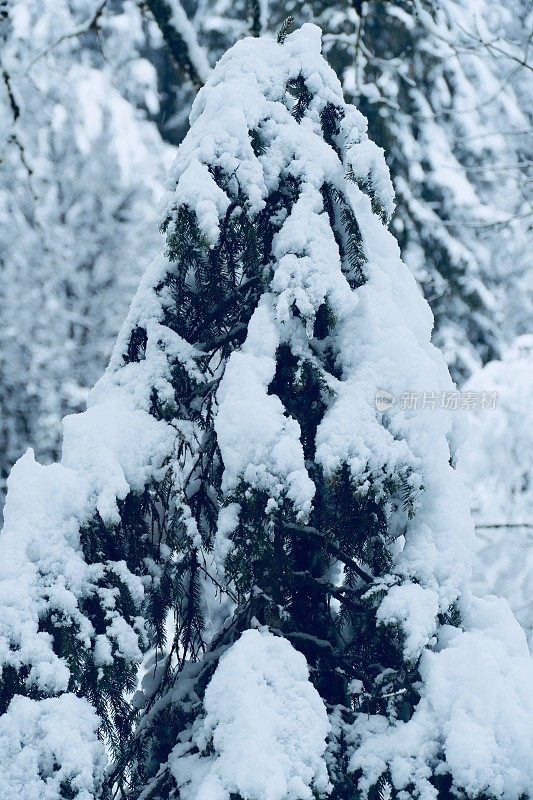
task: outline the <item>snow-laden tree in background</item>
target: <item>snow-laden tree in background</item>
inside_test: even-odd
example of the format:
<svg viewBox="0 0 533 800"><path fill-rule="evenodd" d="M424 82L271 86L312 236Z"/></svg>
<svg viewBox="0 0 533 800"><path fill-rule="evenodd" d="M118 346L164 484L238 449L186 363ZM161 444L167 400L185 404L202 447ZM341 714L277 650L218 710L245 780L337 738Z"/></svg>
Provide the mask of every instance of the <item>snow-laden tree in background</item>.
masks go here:
<svg viewBox="0 0 533 800"><path fill-rule="evenodd" d="M361 798L374 795L424 798L524 798L533 789L533 675L524 635L503 600L477 600L468 589L473 534L465 492L452 464L458 439L452 410L376 409L376 392L448 391L453 388L443 357L430 343L432 316L386 225L393 209L393 193L382 151L367 138L365 117L344 101L340 84L320 54L320 29L308 24L280 41L245 39L222 58L192 107L191 127L170 174L171 193L163 219L167 252L153 262L140 284L107 371L91 393L87 412L65 418L62 462L42 467L29 451L11 471L0 548L0 735L12 745L0 751L0 795L33 799L117 797L157 800ZM102 747L94 736L97 723L117 757L106 778ZM145 681L128 706L143 652Z"/></svg>
<svg viewBox="0 0 533 800"><path fill-rule="evenodd" d="M84 406L87 392L104 368L144 266L157 251L156 208L168 155L154 125L137 112L134 103L141 96L154 100L152 67L129 52L139 34L127 13L115 16L104 41L108 57L113 57L113 69L100 53L94 29L58 42L61 36L78 30L94 12L94 3L77 3L75 9L64 3L24 0L9 6L0 19L0 149L0 386L0 478L3 484L13 463L31 442L40 457L51 461L59 454L61 417Z"/></svg>
<svg viewBox="0 0 533 800"><path fill-rule="evenodd" d="M478 555L474 577L481 592L495 592L508 599L531 642L533 638L533 462L531 456L533 448L533 412L531 402L533 394L533 336L524 335L518 338L501 361L491 362L471 377L465 388L495 396L494 406L472 415L468 439L462 448L459 462L461 471L472 492L472 512L478 528Z"/></svg>
<svg viewBox="0 0 533 800"><path fill-rule="evenodd" d="M527 55L520 43L501 42L500 33L519 5L504 8L490 0L415 2L385 4L383 16L374 12L370 3L361 22L363 45L356 57L354 96L361 110L372 119L371 134L386 150L396 192L398 210L393 227L406 262L412 268L430 302L435 318L435 342L442 350L455 379L463 379L479 366L502 351L509 336L528 329L508 328L507 311L510 269L526 271L527 219L531 225L531 205L523 191L523 182L531 171L531 102L517 95L520 86L529 87L528 97L533 97L533 74L515 62ZM482 43L491 42L505 49L493 51ZM371 39L370 52L364 50L365 35Z"/></svg>
<svg viewBox="0 0 533 800"><path fill-rule="evenodd" d="M523 277L531 265L527 254L532 215L529 185L531 175L533 74L530 49L533 22L530 5L516 0L504 6L491 0L399 0L395 2L331 2L327 0L251 1L205 3L200 0L186 5L191 15L175 14L174 22L185 40L190 26L198 34L191 47L191 58L198 61L198 40L212 63L244 32L277 31L290 13L297 23L315 21L324 29L324 54L340 79L346 96L368 117L370 135L385 151L399 203L392 224L405 260L421 284L435 316L435 343L441 348L456 380L463 380L481 364L497 356L513 337L532 329L532 294ZM186 128L183 110L191 94L183 80L164 103L173 105L178 138ZM526 295L518 313L510 288L522 281ZM159 6L175 7L177 3L160 0ZM203 71L195 71L196 83Z"/></svg>

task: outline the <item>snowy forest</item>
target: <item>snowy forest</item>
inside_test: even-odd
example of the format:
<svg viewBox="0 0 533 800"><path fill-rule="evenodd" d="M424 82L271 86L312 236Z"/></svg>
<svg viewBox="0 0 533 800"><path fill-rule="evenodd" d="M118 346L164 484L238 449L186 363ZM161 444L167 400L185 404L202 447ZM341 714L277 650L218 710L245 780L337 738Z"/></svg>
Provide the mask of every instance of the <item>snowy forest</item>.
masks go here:
<svg viewBox="0 0 533 800"><path fill-rule="evenodd" d="M527 0L0 0L0 800L533 800L533 8Z"/></svg>

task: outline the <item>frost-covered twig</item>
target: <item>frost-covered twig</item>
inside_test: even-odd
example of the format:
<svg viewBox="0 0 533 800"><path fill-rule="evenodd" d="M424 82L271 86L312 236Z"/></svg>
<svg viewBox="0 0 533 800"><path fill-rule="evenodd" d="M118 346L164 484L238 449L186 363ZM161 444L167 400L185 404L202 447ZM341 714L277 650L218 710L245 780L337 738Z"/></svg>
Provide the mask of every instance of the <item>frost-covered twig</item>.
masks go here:
<svg viewBox="0 0 533 800"><path fill-rule="evenodd" d="M465 35L473 40L475 44L485 48L490 52L498 53L517 63L519 67L523 67L533 72L533 65L528 62L527 57L529 47L533 38L533 32L530 33L525 43L523 55L517 55L501 45L501 37L496 37L489 41L485 40L479 32L475 34L469 31L459 24L458 26Z"/></svg>
<svg viewBox="0 0 533 800"><path fill-rule="evenodd" d="M533 33L529 37L526 43L524 54L520 56L501 46L499 37L490 41L458 24L459 28L467 37L471 39L474 47L483 47L490 51L497 52L515 62L527 69L533 71L533 66L527 60L527 52ZM458 43L451 32L447 32L438 27L429 12L424 9L420 0L413 0L413 4L421 24L434 36L451 47L456 51Z"/></svg>
<svg viewBox="0 0 533 800"><path fill-rule="evenodd" d="M29 190L34 206L36 206L38 199L33 183L33 170L28 160L23 142L18 135L15 129L16 124L20 116L21 110L16 98L9 73L2 65L0 60L0 72L7 92L9 103L12 113L14 128L10 134L8 140L12 142L18 150L20 161L27 175ZM34 213L32 221L36 228L41 230L41 226ZM0 164L2 159L0 156Z"/></svg>
<svg viewBox="0 0 533 800"><path fill-rule="evenodd" d="M71 31L66 32L36 55L28 65L27 72L40 60L65 41L78 37L84 34L98 29L100 18L104 11L108 0L101 0L92 15L85 21Z"/></svg>

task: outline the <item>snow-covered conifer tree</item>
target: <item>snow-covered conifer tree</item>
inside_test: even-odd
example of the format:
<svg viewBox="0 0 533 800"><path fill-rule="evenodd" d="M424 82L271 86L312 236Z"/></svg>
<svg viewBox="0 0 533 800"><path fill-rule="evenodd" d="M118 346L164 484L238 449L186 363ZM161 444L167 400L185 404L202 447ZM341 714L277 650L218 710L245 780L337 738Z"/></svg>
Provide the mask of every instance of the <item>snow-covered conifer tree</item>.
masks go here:
<svg viewBox="0 0 533 800"><path fill-rule="evenodd" d="M453 410L438 408L440 396L454 387L442 357L430 342L432 316L386 225L393 209L393 193L382 151L367 138L365 117L344 101L339 81L320 55L320 29L309 24L287 37L242 40L222 58L194 103L190 127L169 177L170 198L163 219L167 250L146 272L119 338L109 368L90 396L88 412L65 419L62 463L42 468L28 452L11 472L0 546L0 660L2 671L0 733L14 745L0 772L4 794L30 785L35 796L86 798L108 796L156 800L308 800L313 797L513 798L527 797L533 786L533 674L523 634L504 602L476 600L468 590L472 530L466 496L452 464L458 437ZM104 778L102 751L94 737L97 719L116 750L116 763ZM144 681L129 707L126 702L144 652ZM412 393L427 393L425 410L410 408ZM56 731L67 723L72 729L71 746Z"/></svg>

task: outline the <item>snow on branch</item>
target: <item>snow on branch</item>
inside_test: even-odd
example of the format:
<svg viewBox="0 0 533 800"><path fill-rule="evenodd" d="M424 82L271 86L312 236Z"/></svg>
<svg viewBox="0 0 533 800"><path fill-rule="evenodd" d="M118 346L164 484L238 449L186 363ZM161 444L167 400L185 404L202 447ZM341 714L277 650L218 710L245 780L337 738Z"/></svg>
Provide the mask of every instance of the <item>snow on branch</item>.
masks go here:
<svg viewBox="0 0 533 800"><path fill-rule="evenodd" d="M145 0L142 5L149 9L160 30L164 41L169 50L175 65L187 75L197 89L205 83L211 71L210 65L205 51L200 45L196 32L183 7L180 0Z"/></svg>

